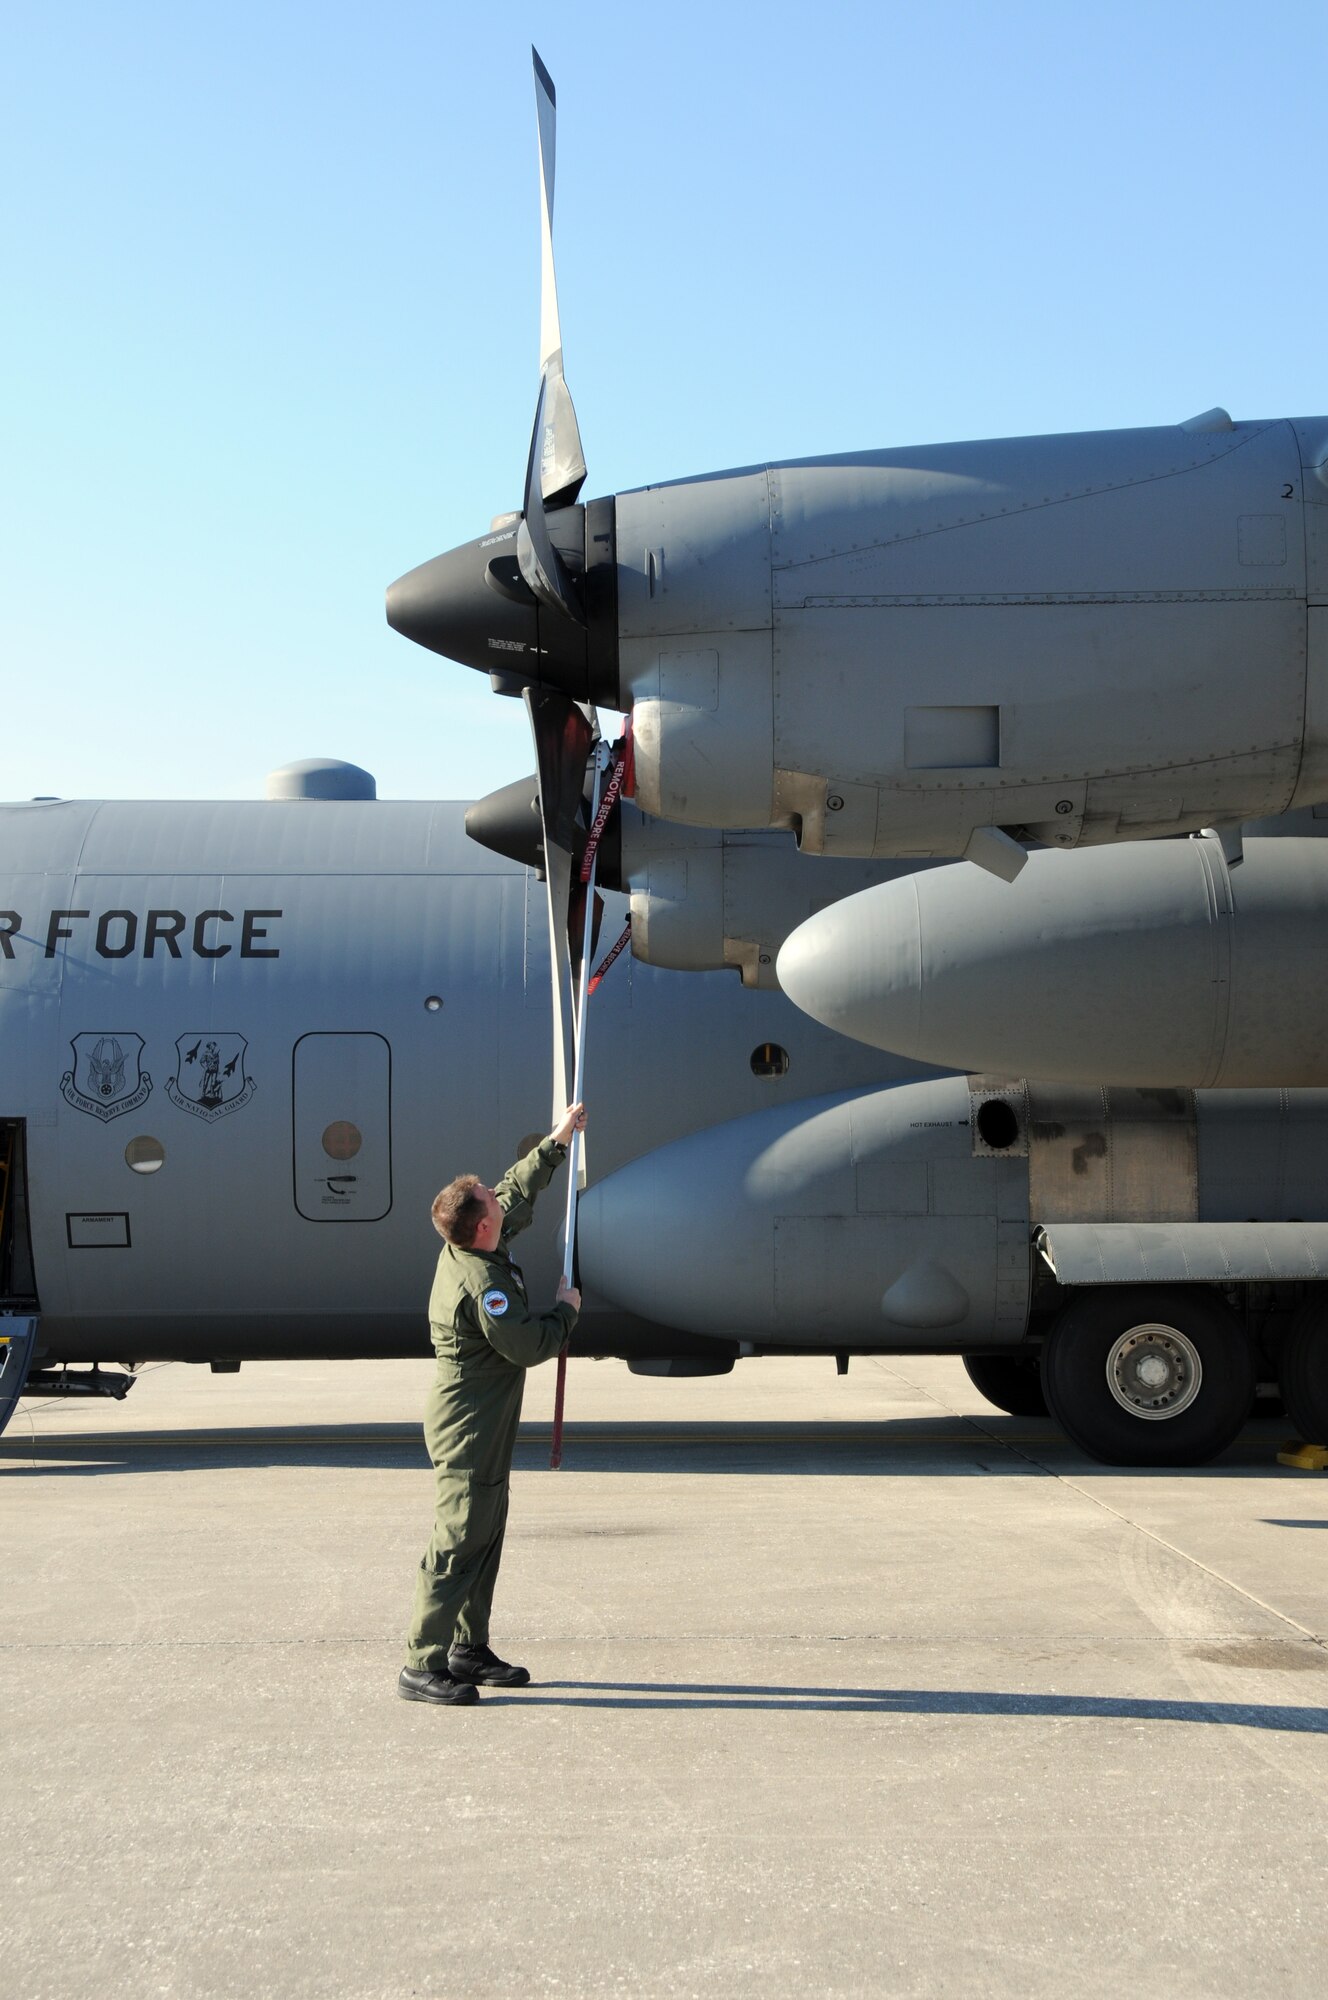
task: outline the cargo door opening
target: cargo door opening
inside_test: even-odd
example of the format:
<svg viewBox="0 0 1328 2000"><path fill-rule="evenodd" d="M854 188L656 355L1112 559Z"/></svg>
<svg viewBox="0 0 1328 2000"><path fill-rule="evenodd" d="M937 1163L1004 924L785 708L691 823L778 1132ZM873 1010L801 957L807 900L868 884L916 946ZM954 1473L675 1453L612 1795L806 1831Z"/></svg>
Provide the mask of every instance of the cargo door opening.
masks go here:
<svg viewBox="0 0 1328 2000"><path fill-rule="evenodd" d="M0 1119L0 1310L24 1312L36 1310L37 1301L31 1244L26 1175L25 1129L23 1121Z"/></svg>

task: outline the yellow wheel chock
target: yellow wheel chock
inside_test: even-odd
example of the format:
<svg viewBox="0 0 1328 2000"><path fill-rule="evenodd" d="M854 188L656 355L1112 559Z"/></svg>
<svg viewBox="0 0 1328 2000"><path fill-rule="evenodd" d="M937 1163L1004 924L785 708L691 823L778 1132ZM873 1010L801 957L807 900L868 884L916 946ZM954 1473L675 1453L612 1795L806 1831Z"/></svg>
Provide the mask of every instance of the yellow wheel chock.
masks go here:
<svg viewBox="0 0 1328 2000"><path fill-rule="evenodd" d="M1277 1452L1277 1463L1302 1470L1328 1470L1328 1446L1303 1442L1297 1439L1291 1439Z"/></svg>

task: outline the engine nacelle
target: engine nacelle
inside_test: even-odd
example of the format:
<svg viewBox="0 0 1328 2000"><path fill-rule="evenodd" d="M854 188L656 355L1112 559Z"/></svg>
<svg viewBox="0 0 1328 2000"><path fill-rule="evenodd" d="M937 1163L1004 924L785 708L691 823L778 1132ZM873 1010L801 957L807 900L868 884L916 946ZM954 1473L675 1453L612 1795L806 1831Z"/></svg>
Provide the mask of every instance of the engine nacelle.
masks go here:
<svg viewBox="0 0 1328 2000"><path fill-rule="evenodd" d="M972 1352L1015 1345L1026 1335L1035 1282L1049 1281L1031 1240L1034 1226L1131 1224L1145 1237L1161 1225L1234 1224L1233 1244L1249 1224L1328 1221L1322 1161L1328 1134L1328 1090L1195 1091L1062 1086L957 1076L801 1100L696 1133L638 1159L585 1191L579 1209L579 1265L587 1288L621 1307L698 1335L722 1326L726 1336L759 1348ZM1246 1275L1271 1275L1262 1249ZM1234 1255L1221 1272L1240 1276Z"/></svg>
<svg viewBox="0 0 1328 2000"><path fill-rule="evenodd" d="M808 852L863 856L958 856L986 825L1062 847L1165 834L1271 814L1328 797L1328 492L1323 479L1328 421L1239 423L1216 411L1190 425L895 450L750 470L617 496L620 701L634 709L638 800L651 815L699 826L791 826Z"/></svg>
<svg viewBox="0 0 1328 2000"><path fill-rule="evenodd" d="M601 887L631 894L633 956L662 968L697 971L737 968L745 986L777 989L774 958L788 933L827 903L899 875L902 864L845 861L828 867L802 856L786 832L733 832L685 826L655 819L625 799L608 823L599 852L596 878ZM536 778L514 781L469 808L465 819L469 836L479 844L532 868L543 864Z"/></svg>
<svg viewBox="0 0 1328 2000"><path fill-rule="evenodd" d="M961 1077L892 1089L799 1101L717 1127L645 1156L585 1192L579 1205L578 1234L580 1271L593 1292L636 1311L650 1297L655 1318L684 1329L723 1327L730 1337L753 1344L796 1347L967 1348L1017 1343L1025 1331L1029 1285L1027 1160L973 1153L968 1086Z"/></svg>
<svg viewBox="0 0 1328 2000"><path fill-rule="evenodd" d="M738 969L744 986L777 989L775 957L790 932L827 903L899 875L903 865L867 861L820 864L801 854L787 833L714 831L684 827L646 817L628 806L621 817L621 884L631 891L632 953L647 964L682 970Z"/></svg>

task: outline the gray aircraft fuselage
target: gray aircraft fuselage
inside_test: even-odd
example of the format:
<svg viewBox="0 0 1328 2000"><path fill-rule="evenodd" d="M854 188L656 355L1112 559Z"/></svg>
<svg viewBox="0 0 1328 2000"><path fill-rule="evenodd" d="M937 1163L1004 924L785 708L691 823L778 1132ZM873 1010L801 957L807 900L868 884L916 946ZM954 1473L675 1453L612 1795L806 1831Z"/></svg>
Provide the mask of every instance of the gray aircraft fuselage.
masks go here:
<svg viewBox="0 0 1328 2000"><path fill-rule="evenodd" d="M0 1158L17 1133L0 1303L28 1327L35 1307L43 1363L425 1354L425 1302L437 1246L427 1209L440 1182L470 1168L491 1179L549 1124L550 1031L547 909L536 876L466 840L460 805L275 801L262 804L30 804L0 811ZM1298 1355L1295 1313L1328 1268L1328 1207L1322 1170L1328 1091L1107 1090L944 1075L837 1035L734 971L668 972L629 959L610 972L591 1005L589 1180L578 1241L585 1305L575 1348L693 1372L719 1372L743 1352L960 1352L971 1362L1067 1351L1056 1316L1084 1297L1126 1312L1149 1279L1148 1321L1194 1312L1195 1285L1216 1287L1242 1359L1223 1387L1212 1353L1201 1365L1216 1397L1188 1414L1199 1363L1164 1389L1196 1430L1148 1424L1122 1441L1062 1387L1056 1413L1087 1450L1140 1463L1213 1454L1244 1417L1255 1374L1273 1370L1279 1341ZM754 918L773 943L806 908L801 869L834 875L832 862L778 864L756 909L745 872L701 928ZM551 1194L519 1250L533 1299L551 1298L559 1266L560 1194ZM1140 1365L1165 1371L1185 1334L1164 1329ZM612 938L624 898L612 896L605 931ZM1127 1380L1132 1409L1154 1391Z"/></svg>
<svg viewBox="0 0 1328 2000"><path fill-rule="evenodd" d="M549 973L544 891L532 875L465 839L459 804L305 801L208 804L38 803L0 808L0 1121L22 1121L27 1216L45 1352L60 1360L422 1353L427 1343L424 1309L437 1243L427 1210L438 1185L460 1170L495 1178L549 1121ZM590 1172L599 1177L659 1144L781 1098L920 1074L919 1066L858 1047L805 1020L778 992L746 992L731 972L685 978L623 959L594 996L589 1060ZM578 1345L588 1351L668 1353L689 1340L587 1297ZM562 1190L548 1194L521 1253L534 1298L554 1293ZM750 1054L767 1042L789 1050L787 1076L754 1076ZM625 905L615 897L604 928L611 940Z"/></svg>

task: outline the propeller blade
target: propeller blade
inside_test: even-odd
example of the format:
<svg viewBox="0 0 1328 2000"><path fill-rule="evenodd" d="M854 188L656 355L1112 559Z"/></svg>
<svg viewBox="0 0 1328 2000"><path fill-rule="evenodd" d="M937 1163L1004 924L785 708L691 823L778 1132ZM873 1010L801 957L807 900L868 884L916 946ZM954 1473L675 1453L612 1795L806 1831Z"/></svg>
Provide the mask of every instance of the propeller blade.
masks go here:
<svg viewBox="0 0 1328 2000"><path fill-rule="evenodd" d="M556 141L556 94L553 82L537 51L532 48L537 109L541 182L541 311L540 356L541 380L547 391L539 450L541 495L545 506L550 509L573 503L587 475L574 406L563 375L563 357L552 238L554 203Z"/></svg>
<svg viewBox="0 0 1328 2000"><path fill-rule="evenodd" d="M588 972L592 956L591 930L596 921L595 846L588 844L587 882L582 892L582 940L579 954L574 1043L575 1055L572 1102L583 1098L587 1031ZM578 1194L586 1185L586 1158L583 1134L574 1128L570 1138L563 1243L563 1281L568 1287L573 1283L576 1255L576 1226ZM565 1342L558 1357L553 1434L550 1463L553 1470L561 1466L567 1356L569 1343ZM593 742L591 825L596 825L607 750L598 740Z"/></svg>
<svg viewBox="0 0 1328 2000"><path fill-rule="evenodd" d="M573 404L563 374L562 346L552 243L556 142L556 92L538 53L533 48L541 180L541 287L540 386L529 451L523 500L523 517L517 531L517 552L520 576L545 609L559 613L581 627L587 624L584 609L549 533L545 510L573 503L587 474Z"/></svg>
<svg viewBox="0 0 1328 2000"><path fill-rule="evenodd" d="M574 985L575 999L573 1103L583 1100L586 1053L588 972L593 959L592 926L597 930L599 898L595 889L595 849L589 849L588 882L581 890L573 919L580 924L581 940L573 954L575 962ZM570 1284L575 1248L576 1193L586 1185L586 1160L584 1136L578 1131L573 1132L569 1149L569 1176L565 1233L565 1277ZM599 805L607 752L604 744L596 742L592 755L592 825Z"/></svg>
<svg viewBox="0 0 1328 2000"><path fill-rule="evenodd" d="M567 942L567 915L570 898L572 867L571 856L558 847L548 846L545 875L549 930L552 1042L551 1125L556 1124L570 1100L568 1041L568 1026L574 1019L575 998Z"/></svg>
<svg viewBox="0 0 1328 2000"><path fill-rule="evenodd" d="M569 938L574 990L579 1000L581 979L586 975L583 963L587 935L586 914L587 886L577 881L573 883L569 916ZM603 897L596 891L594 898L592 920L589 929L589 957L592 963L598 948L604 908Z"/></svg>
<svg viewBox="0 0 1328 2000"><path fill-rule="evenodd" d="M531 724L536 759L549 926L553 1060L552 1121L557 1122L568 1102L568 1027L573 1018L572 977L568 933L573 877L579 840L584 840L580 811L587 762L595 740L595 725L587 711L556 690L527 687L522 694Z"/></svg>
<svg viewBox="0 0 1328 2000"><path fill-rule="evenodd" d="M524 514L517 530L517 552L520 575L541 604L584 628L587 618L563 562L550 538L538 474L538 453L544 422L548 381L542 380L528 457L524 499Z"/></svg>

